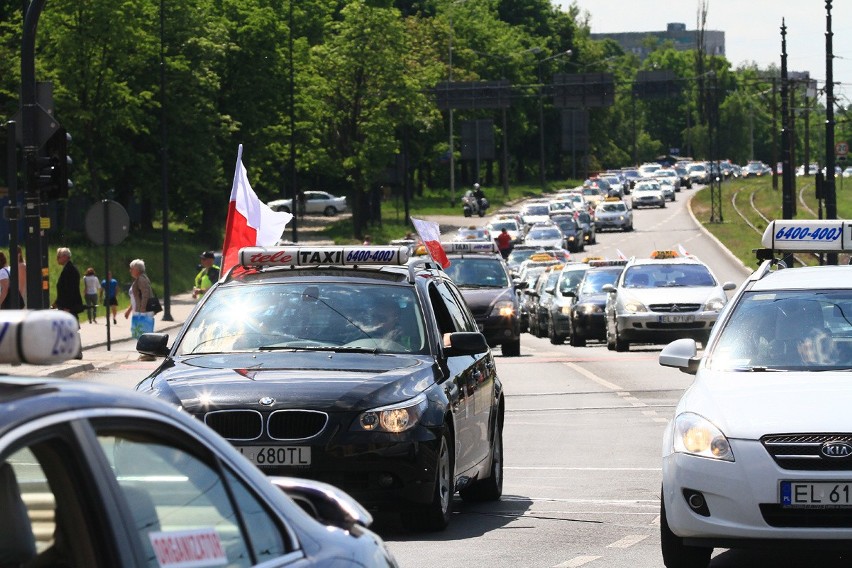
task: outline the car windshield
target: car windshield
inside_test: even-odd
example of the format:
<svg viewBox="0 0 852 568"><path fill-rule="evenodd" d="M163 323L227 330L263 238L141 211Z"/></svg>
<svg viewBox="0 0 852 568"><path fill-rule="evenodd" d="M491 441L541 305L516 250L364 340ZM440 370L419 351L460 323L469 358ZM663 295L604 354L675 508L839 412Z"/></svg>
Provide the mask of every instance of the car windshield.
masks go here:
<svg viewBox="0 0 852 568"><path fill-rule="evenodd" d="M619 212L623 212L627 209L625 205L622 201L617 203L606 203L600 206L600 210L606 212L614 213Z"/></svg>
<svg viewBox="0 0 852 568"><path fill-rule="evenodd" d="M577 225L573 219L561 219L556 222L560 230L564 233L572 233L577 231Z"/></svg>
<svg viewBox="0 0 852 568"><path fill-rule="evenodd" d="M585 268L584 270L577 270L563 271L560 276L560 279L558 283L558 287L561 293L564 294L570 291L576 291L586 272Z"/></svg>
<svg viewBox="0 0 852 568"><path fill-rule="evenodd" d="M708 367L715 370L737 370L752 371L775 370L852 370L852 290L836 290L754 291L745 293L734 308L707 360Z"/></svg>
<svg viewBox="0 0 852 568"><path fill-rule="evenodd" d="M689 171L691 172L698 171L705 171L706 169L704 165L693 165L689 167Z"/></svg>
<svg viewBox="0 0 852 568"><path fill-rule="evenodd" d="M546 240L561 239L562 235L558 228L535 229L534 227L528 234L526 238L529 240Z"/></svg>
<svg viewBox="0 0 852 568"><path fill-rule="evenodd" d="M537 215L541 215L548 216L550 210L549 205L546 204L542 205L529 205L524 208L524 215L533 216Z"/></svg>
<svg viewBox="0 0 852 568"><path fill-rule="evenodd" d="M688 287L710 287L718 285L706 266L698 264L661 264L638 265L630 267L626 270L623 282L625 288Z"/></svg>
<svg viewBox="0 0 852 568"><path fill-rule="evenodd" d="M459 257L452 259L449 267L444 270L450 278L461 288L505 288L510 286L509 281L500 259L492 258Z"/></svg>
<svg viewBox="0 0 852 568"><path fill-rule="evenodd" d="M284 350L364 351L380 353L426 353L427 347L424 320L413 289L399 286L323 282L273 283L259 283L226 285L218 288L204 301L188 326L177 348L177 355Z"/></svg>
<svg viewBox="0 0 852 568"><path fill-rule="evenodd" d="M620 271L610 270L590 270L585 275L580 290L580 295L595 294L601 293L604 285L609 284L614 284L619 275Z"/></svg>
<svg viewBox="0 0 852 568"><path fill-rule="evenodd" d="M512 221L498 221L490 224L490 230L495 231L500 231L504 228L508 231L517 231L519 230L516 222Z"/></svg>

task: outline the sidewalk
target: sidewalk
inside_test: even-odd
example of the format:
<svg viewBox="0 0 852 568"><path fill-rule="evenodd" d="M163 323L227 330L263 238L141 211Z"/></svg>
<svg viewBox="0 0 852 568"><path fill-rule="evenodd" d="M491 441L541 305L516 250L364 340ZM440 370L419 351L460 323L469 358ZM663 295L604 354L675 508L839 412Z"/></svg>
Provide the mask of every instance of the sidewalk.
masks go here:
<svg viewBox="0 0 852 568"><path fill-rule="evenodd" d="M107 321L103 313L103 306L99 306L98 324L89 324L83 319L80 325L80 334L83 351L83 360L73 359L60 364L46 366L28 365L0 365L0 373L25 376L66 377L81 372L110 367L124 362L138 360L139 354L135 349L136 340L131 337L130 320L125 318L123 310L119 310L116 325L109 321L109 343L107 339ZM155 332L166 332L173 336L184 323L197 303L188 292L171 297L170 310L172 321L163 321L163 311L155 316Z"/></svg>

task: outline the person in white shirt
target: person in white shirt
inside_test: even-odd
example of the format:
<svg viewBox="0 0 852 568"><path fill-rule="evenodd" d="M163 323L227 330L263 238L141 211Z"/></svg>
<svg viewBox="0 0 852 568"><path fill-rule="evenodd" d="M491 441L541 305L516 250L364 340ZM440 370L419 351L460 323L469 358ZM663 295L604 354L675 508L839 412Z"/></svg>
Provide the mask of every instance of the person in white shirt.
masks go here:
<svg viewBox="0 0 852 568"><path fill-rule="evenodd" d="M98 296L100 288L100 282L92 267L88 267L83 278L84 290L84 295L89 324L97 324L97 308Z"/></svg>

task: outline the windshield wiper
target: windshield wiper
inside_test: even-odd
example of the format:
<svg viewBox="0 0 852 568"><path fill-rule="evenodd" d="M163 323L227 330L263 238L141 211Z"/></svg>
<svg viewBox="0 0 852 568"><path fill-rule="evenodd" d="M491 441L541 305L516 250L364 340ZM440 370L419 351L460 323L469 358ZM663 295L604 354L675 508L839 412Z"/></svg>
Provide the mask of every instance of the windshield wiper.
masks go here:
<svg viewBox="0 0 852 568"><path fill-rule="evenodd" d="M741 366L739 367L733 367L731 370L741 372L789 372L789 369L784 369L774 368L763 366Z"/></svg>

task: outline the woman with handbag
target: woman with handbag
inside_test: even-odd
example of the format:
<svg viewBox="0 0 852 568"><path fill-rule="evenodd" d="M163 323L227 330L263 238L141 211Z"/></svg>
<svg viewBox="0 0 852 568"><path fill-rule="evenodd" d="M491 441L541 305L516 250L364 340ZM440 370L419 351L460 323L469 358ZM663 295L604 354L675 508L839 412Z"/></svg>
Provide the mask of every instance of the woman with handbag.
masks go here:
<svg viewBox="0 0 852 568"><path fill-rule="evenodd" d="M131 304L125 312L125 319L130 318L132 312L133 316L131 321L132 337L138 337L142 333L153 332L153 321L154 311L149 311L149 301L154 295L150 281L145 271L145 262L140 259L135 259L129 263L130 274L133 280L130 290ZM139 359L144 359L149 356L142 355Z"/></svg>

